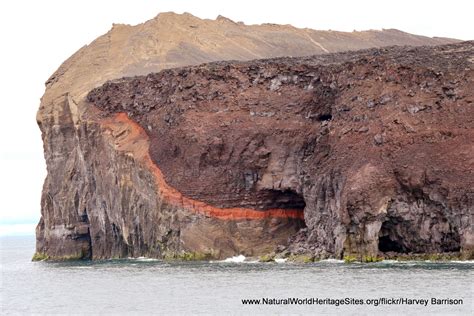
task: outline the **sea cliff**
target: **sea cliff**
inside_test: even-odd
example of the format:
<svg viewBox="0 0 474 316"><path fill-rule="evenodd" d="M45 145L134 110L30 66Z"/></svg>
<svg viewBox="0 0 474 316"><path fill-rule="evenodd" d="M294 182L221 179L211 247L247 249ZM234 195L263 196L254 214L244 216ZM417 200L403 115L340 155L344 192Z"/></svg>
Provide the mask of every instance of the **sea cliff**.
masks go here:
<svg viewBox="0 0 474 316"><path fill-rule="evenodd" d="M272 25L246 26L221 18L215 21L201 20L188 15L165 14L136 27L117 25L108 33L81 49L63 64L48 81L37 118L42 134L48 171L42 194L42 217L37 228L37 259L94 259L148 256L158 258L193 259L223 258L235 255L257 256L279 254L290 256L368 258L414 254L456 253L466 258L473 258L474 234L472 222L474 201L473 42L419 47L392 47L301 57L227 62L211 62L226 59L247 60L264 57L329 53L329 44L314 45L316 32ZM227 46L229 37L210 37L217 45L209 45L208 33L223 28L228 31L240 29L240 56ZM271 32L280 32L295 40L292 44L250 45L249 41L263 41ZM403 42L403 34L389 30L382 43L372 42L370 47ZM406 44L443 44L449 40L418 37L418 43L409 43L414 37L406 36ZM358 43L357 34L338 34L332 43ZM190 28L171 37L166 31ZM196 66L167 68L201 63L210 62ZM334 52L345 50L335 44ZM272 45L283 50L275 53Z"/></svg>

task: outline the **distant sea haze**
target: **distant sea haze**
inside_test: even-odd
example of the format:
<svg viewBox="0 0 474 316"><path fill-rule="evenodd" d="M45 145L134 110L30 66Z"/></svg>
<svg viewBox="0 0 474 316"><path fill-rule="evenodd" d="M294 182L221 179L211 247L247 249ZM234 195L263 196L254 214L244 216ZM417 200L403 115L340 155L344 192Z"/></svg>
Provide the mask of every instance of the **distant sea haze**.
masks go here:
<svg viewBox="0 0 474 316"><path fill-rule="evenodd" d="M0 223L0 236L33 236L35 233L36 223L10 223L6 224Z"/></svg>

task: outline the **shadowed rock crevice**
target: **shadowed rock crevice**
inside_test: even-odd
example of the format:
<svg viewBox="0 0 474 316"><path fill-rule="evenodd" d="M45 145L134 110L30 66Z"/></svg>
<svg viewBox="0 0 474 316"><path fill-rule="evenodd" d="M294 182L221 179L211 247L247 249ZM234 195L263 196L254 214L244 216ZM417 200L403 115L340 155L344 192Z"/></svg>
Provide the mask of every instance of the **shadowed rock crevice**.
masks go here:
<svg viewBox="0 0 474 316"><path fill-rule="evenodd" d="M379 237L379 246L378 244L379 251L384 252L409 253L413 251L404 244L404 236L397 234L397 229L397 225L404 225L395 218L389 218L383 222L380 230Z"/></svg>
<svg viewBox="0 0 474 316"><path fill-rule="evenodd" d="M265 192L268 197L268 202L266 207L270 209L274 208L283 209L293 209L300 210L302 213L306 205L303 197L290 189L281 191L279 190L266 190Z"/></svg>
<svg viewBox="0 0 474 316"><path fill-rule="evenodd" d="M433 229L433 226L441 224L444 226L447 225L446 220L437 218L433 219L430 227L426 227L412 226L414 223L407 222L399 217L390 217L383 222L380 230L378 248L381 253L396 253L407 254L411 253L415 254L430 253L459 252L461 248L459 232L454 228L450 227L446 230L437 228Z"/></svg>
<svg viewBox="0 0 474 316"><path fill-rule="evenodd" d="M389 236L379 236L379 245L378 247L380 252L386 253L390 252L401 253L406 254L410 252L410 250L405 248L401 242L397 241L391 240Z"/></svg>

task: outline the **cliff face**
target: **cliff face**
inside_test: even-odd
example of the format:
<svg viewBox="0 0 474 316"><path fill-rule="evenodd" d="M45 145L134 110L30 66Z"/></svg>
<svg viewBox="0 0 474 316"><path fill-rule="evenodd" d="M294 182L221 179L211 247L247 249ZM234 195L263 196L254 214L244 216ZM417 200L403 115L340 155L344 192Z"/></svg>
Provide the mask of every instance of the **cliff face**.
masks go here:
<svg viewBox="0 0 474 316"><path fill-rule="evenodd" d="M313 54L344 49L387 44L435 44L446 40L410 36L394 31L348 34L333 32L332 45L315 41L316 31L269 25L249 27L221 18L215 21L200 20L191 16L167 14L136 27L118 26L68 59L49 80L37 118L42 132L48 171L42 198L42 217L37 229L37 252L52 258L101 258L143 256L158 257L181 256L222 258L238 254L254 256L271 252L276 248L338 257L353 253L375 255L379 252L472 252L474 240L472 224L474 152L473 136L473 42L431 48L392 48L300 58L288 58L247 62L223 62L169 70L131 78L115 79L128 75L143 74L169 67L222 59L249 59L266 56ZM173 36L166 35L170 28L177 31ZM360 44L362 35L368 40Z"/></svg>

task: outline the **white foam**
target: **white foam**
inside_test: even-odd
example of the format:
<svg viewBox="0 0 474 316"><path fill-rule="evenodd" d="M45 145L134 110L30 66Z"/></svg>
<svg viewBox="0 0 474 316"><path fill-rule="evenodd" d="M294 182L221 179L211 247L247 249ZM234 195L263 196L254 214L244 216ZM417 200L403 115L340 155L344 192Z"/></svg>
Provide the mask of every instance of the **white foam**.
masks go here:
<svg viewBox="0 0 474 316"><path fill-rule="evenodd" d="M344 263L344 260L334 259L322 259L324 260L320 260L320 262L333 263Z"/></svg>
<svg viewBox="0 0 474 316"><path fill-rule="evenodd" d="M127 258L127 259L139 261L158 261L158 259L145 257L131 257Z"/></svg>
<svg viewBox="0 0 474 316"><path fill-rule="evenodd" d="M285 258L276 258L275 261L277 263L284 263L289 259Z"/></svg>
<svg viewBox="0 0 474 316"><path fill-rule="evenodd" d="M72 268L77 269L91 269L95 267L90 266L76 266Z"/></svg>
<svg viewBox="0 0 474 316"><path fill-rule="evenodd" d="M237 255L239 256L234 256L230 258L226 258L226 259L222 261L225 262L230 262L237 263L241 263L245 261L246 257L242 255Z"/></svg>

